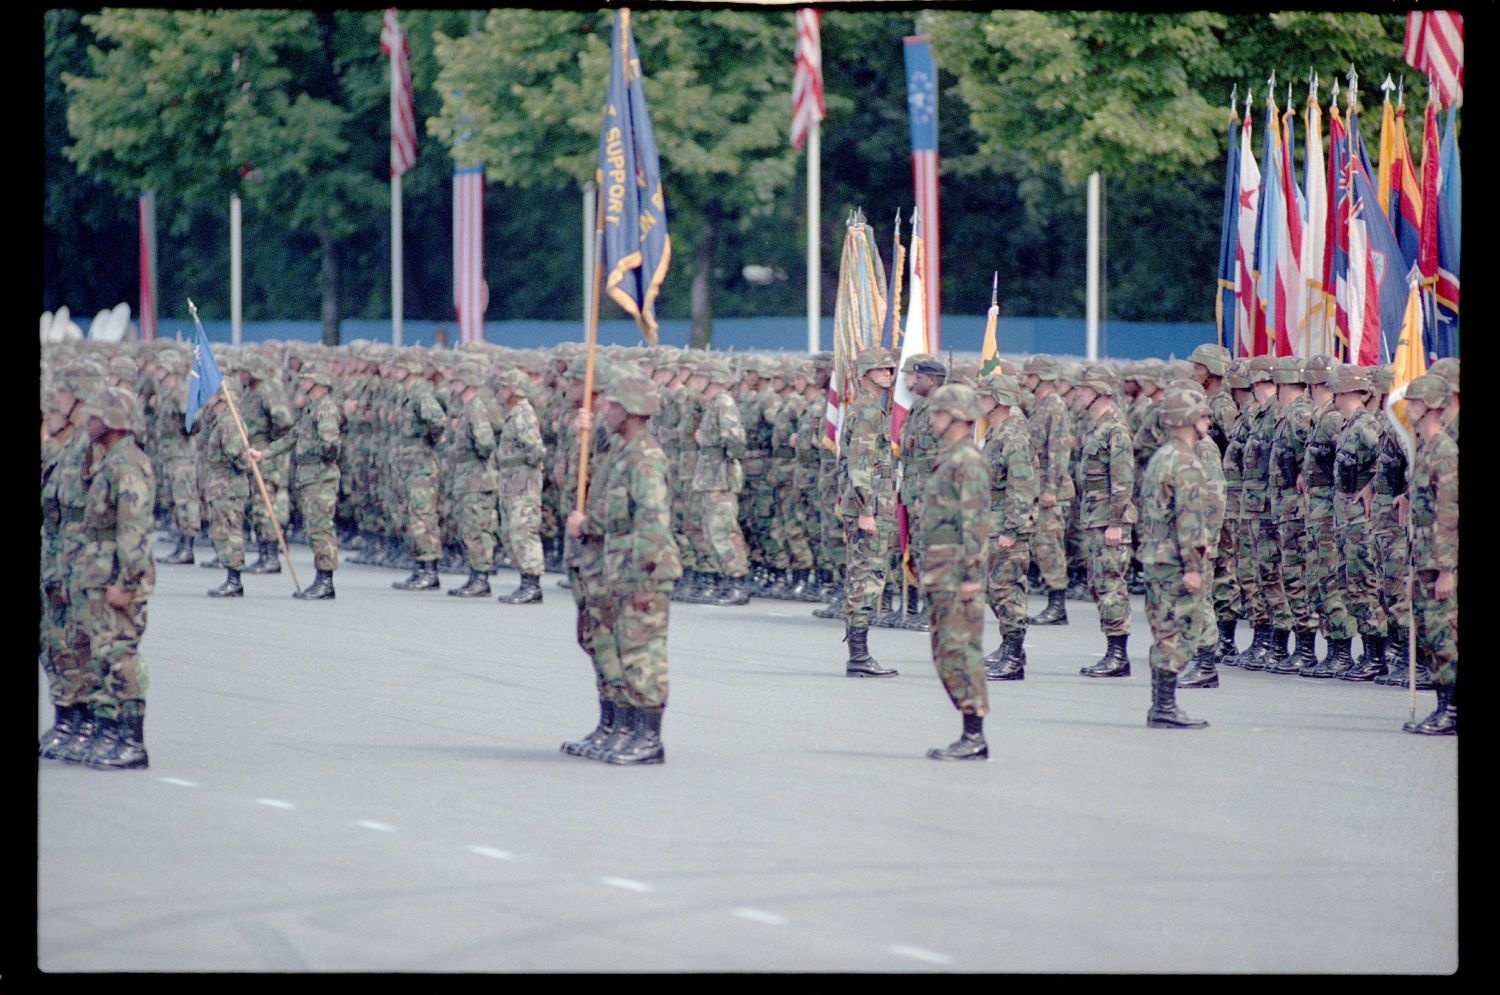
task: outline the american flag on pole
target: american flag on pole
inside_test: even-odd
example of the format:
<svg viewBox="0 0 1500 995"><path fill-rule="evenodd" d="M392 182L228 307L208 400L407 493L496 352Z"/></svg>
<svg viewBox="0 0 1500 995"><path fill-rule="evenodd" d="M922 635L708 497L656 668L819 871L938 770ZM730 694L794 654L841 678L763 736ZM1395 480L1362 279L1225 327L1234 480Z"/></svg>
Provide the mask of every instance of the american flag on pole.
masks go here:
<svg viewBox="0 0 1500 995"><path fill-rule="evenodd" d="M916 207L923 223L923 244L925 259L922 276L926 298L926 332L929 351L937 352L940 345L939 219L938 184L936 68L927 39L920 36L904 37L904 48Z"/></svg>
<svg viewBox="0 0 1500 995"><path fill-rule="evenodd" d="M1444 107L1462 105L1463 65L1463 16L1455 11L1414 11L1407 14L1404 61L1428 75Z"/></svg>
<svg viewBox="0 0 1500 995"><path fill-rule="evenodd" d="M381 52L393 58L390 107L391 121L391 176L400 176L413 166L416 156L416 133L407 36L398 24L395 7L385 11L380 40Z"/></svg>
<svg viewBox="0 0 1500 995"><path fill-rule="evenodd" d="M482 163L471 167L456 168L453 177L453 236L454 302L460 343L484 340L484 318L489 296L483 270L483 221L484 171Z"/></svg>
<svg viewBox="0 0 1500 995"><path fill-rule="evenodd" d="M792 148L800 148L812 123L824 119L823 84L821 67L820 12L810 8L800 8L795 13L797 36L795 54L793 89L793 111L790 136Z"/></svg>

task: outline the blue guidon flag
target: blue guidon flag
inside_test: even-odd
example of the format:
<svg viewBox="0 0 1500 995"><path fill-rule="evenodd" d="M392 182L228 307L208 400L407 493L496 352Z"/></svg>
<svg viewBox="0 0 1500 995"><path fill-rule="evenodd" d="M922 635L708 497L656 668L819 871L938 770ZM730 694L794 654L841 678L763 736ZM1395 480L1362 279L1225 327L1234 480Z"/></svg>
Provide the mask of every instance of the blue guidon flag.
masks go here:
<svg viewBox="0 0 1500 995"><path fill-rule="evenodd" d="M221 387L222 377L201 324L197 328L185 410L185 428L190 431L197 411L211 400Z"/></svg>
<svg viewBox="0 0 1500 995"><path fill-rule="evenodd" d="M630 10L620 7L615 15L608 92L601 131L596 176L601 193L604 291L637 322L647 343L656 345L658 328L654 303L669 266L671 250L656 144L646 103L640 64L630 25Z"/></svg>

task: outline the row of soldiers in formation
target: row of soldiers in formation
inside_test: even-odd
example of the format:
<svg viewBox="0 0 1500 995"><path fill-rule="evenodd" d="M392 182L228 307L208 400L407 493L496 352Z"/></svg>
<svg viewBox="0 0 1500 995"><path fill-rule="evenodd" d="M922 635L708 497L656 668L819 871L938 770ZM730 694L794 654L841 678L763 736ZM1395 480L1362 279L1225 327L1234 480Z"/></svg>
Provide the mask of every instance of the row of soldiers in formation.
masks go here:
<svg viewBox="0 0 1500 995"><path fill-rule="evenodd" d="M1183 686L1216 687L1218 666L1401 682L1404 638L1412 622L1405 591L1406 454L1377 413L1390 371L1340 366L1324 358L1231 360L1222 348L1203 346L1188 361L1080 368L1043 355L997 365L1015 401L1003 404L981 391L981 405L1013 413L1010 436L1027 442L1012 491L1014 511L1000 515L1006 485L997 473L995 540L1009 571L1021 564L1022 585L991 582L986 597L1000 624L1002 646L985 658L990 679L1024 679L1025 624L1066 624L1067 588L1083 585L1097 603L1108 649L1087 676L1128 675L1129 575L1146 573L1137 520L1145 467L1168 436L1160 417L1169 387L1197 385L1209 408L1214 457L1198 442L1210 478L1224 477L1206 593L1220 638L1196 643ZM398 589L434 590L443 546L461 548L470 578L451 595L486 596L498 549L521 571L521 587L501 601L539 602L543 559L561 560L564 526L580 476L577 414L588 373L581 347L525 352L476 344L449 352L361 343L338 349L275 343L219 351L243 436L221 391L190 434L182 424L192 355L174 342L145 346L84 344L44 355L44 372L88 366L133 389L144 448L158 467L155 505L169 514L179 545L164 562L190 562L205 511L224 582L212 595L241 595L240 571L279 572L276 543L295 503L319 573L301 598L332 598L339 542L388 561L401 538L416 566ZM753 594L833 601L823 613L845 618L850 676L894 676L868 654L867 629L885 618L919 619L921 495L942 448L926 417L926 400L944 384L982 385L975 363L948 367L932 354L909 357L902 375L916 398L896 440L889 437L893 356L872 349L858 357L856 396L841 414L838 445L828 446L824 430L832 356L738 356L659 348L600 351L600 370L612 363L650 378L661 402L647 422L666 459L670 531L684 572L670 593L679 600L741 605ZM1420 682L1438 689L1440 708L1422 727L1456 727L1452 677L1456 670L1456 471L1452 515L1437 523L1448 614L1419 648ZM1432 370L1451 390L1441 405L1445 435L1457 444L1457 361L1441 361ZM1027 619L1024 580L1028 573L1048 595L1047 609ZM261 557L245 567L242 540L248 513ZM1251 621L1255 639L1243 653L1233 643L1240 618ZM904 554L897 539L899 507L913 540ZM1355 662L1349 649L1356 626L1366 652ZM1320 627L1330 650L1320 661L1312 648Z"/></svg>

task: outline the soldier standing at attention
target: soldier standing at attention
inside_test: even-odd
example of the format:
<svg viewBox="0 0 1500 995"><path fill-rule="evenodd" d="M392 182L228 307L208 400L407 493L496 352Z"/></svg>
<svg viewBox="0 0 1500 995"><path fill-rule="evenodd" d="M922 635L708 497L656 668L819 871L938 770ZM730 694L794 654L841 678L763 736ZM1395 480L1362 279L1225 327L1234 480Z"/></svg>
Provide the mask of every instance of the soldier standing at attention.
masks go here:
<svg viewBox="0 0 1500 995"><path fill-rule="evenodd" d="M1222 454L1212 435L1214 418L1213 409L1195 377L1168 382L1165 393L1185 391L1196 396L1209 412L1209 429L1200 434L1194 448L1204 471L1207 486L1204 493L1207 504L1205 513L1210 541L1207 554L1208 563L1213 564L1217 558L1216 546L1222 533L1226 503L1226 488L1221 461ZM1192 666L1178 677L1178 687L1218 687L1214 624L1215 614L1211 588L1212 572L1204 575L1204 582L1199 593L1194 599L1195 608L1202 616L1201 624L1196 629L1198 641L1193 647Z"/></svg>
<svg viewBox="0 0 1500 995"><path fill-rule="evenodd" d="M210 410L213 418L203 445L206 468L204 494L208 505L210 538L215 550L215 561L227 570L226 580L219 586L206 592L212 597L243 597L241 573L244 567L244 510L250 490L248 476L251 464L246 443L228 410L225 392L229 389L229 374L226 369L224 386L214 394Z"/></svg>
<svg viewBox="0 0 1500 995"><path fill-rule="evenodd" d="M929 603L929 630L934 663L946 691L964 720L961 738L944 748L929 749L927 756L937 760L972 760L988 758L988 747L983 735L983 718L990 711L982 651L984 590L988 576L988 547L991 530L990 473L974 442L974 424L980 416L978 396L972 388L952 383L936 389L928 398L928 422L940 446L937 463L926 478L921 500L920 531L915 534L921 550L921 583Z"/></svg>
<svg viewBox="0 0 1500 995"><path fill-rule="evenodd" d="M1098 608L1101 628L1107 639L1107 652L1095 666L1081 668L1080 673L1088 677L1128 677L1131 670L1126 646L1130 629L1130 602L1125 577L1130 556L1129 534L1138 514L1133 502L1134 458L1130 431L1123 416L1113 408L1112 399L1116 389L1112 376L1104 366L1087 367L1074 389L1089 415L1090 428L1082 443L1076 474L1079 496L1079 520L1091 592Z"/></svg>
<svg viewBox="0 0 1500 995"><path fill-rule="evenodd" d="M1147 466L1141 490L1142 515L1140 557L1146 586L1146 613L1153 639L1149 657L1153 691L1147 724L1154 728L1203 728L1209 723L1190 718L1178 708L1175 698L1178 675L1187 667L1193 648L1208 641L1207 614L1200 605L1210 566L1210 484L1194 447L1209 427L1210 412L1200 393L1177 389L1160 400L1161 421L1169 436Z"/></svg>
<svg viewBox="0 0 1500 995"><path fill-rule="evenodd" d="M1274 356L1262 355L1250 358L1246 365L1252 392L1251 402L1245 414L1240 466L1242 530L1238 557L1242 588L1247 592L1247 613L1252 622L1254 635L1250 649L1237 660L1238 665L1248 670L1260 670L1275 662L1274 620L1285 607L1280 588L1279 563L1270 515L1270 452L1272 433L1279 408L1273 377L1277 361Z"/></svg>
<svg viewBox="0 0 1500 995"><path fill-rule="evenodd" d="M1412 381L1406 392L1407 415L1419 438L1409 483L1410 505L1408 510L1413 525L1412 566L1416 572L1413 601L1419 651L1428 658L1438 702L1435 712L1420 722L1404 724L1404 731L1424 735L1457 735L1456 685L1458 664L1458 604L1457 600L1459 488L1459 446L1444 427L1444 408L1454 394L1441 377L1429 374Z"/></svg>
<svg viewBox="0 0 1500 995"><path fill-rule="evenodd" d="M1068 565L1064 542L1075 489L1070 467L1075 428L1072 414L1057 392L1057 363L1051 356L1039 354L1029 358L1024 368L1028 388L1034 392L1035 403L1026 420L1032 436L1032 449L1037 465L1039 492L1037 519L1031 542L1031 555L1039 571L1047 593L1047 605L1039 615L1028 620L1033 625L1067 625L1066 592L1068 584Z"/></svg>
<svg viewBox="0 0 1500 995"><path fill-rule="evenodd" d="M193 547L203 524L197 486L195 441L185 429L186 377L190 371L190 358L186 354L162 358L166 371L155 399L156 405L157 453L166 482L174 529L177 534L176 546L170 555L157 558L157 562L168 564L194 564Z"/></svg>
<svg viewBox="0 0 1500 995"><path fill-rule="evenodd" d="M749 600L746 581L749 570L748 549L739 523L738 500L744 483L740 459L746 452L746 435L734 397L728 390L731 372L721 360L710 358L689 380L689 388L703 397L703 413L694 435L699 450L691 486L701 506L702 533L714 565L715 588L704 593L704 603L722 606L747 604Z"/></svg>
<svg viewBox="0 0 1500 995"><path fill-rule="evenodd" d="M928 423L927 406L931 394L946 382L948 369L934 354L918 353L908 357L902 373L906 387L915 397L901 424L898 437L899 464L897 473L899 501L906 511L908 536L917 534L920 528L921 500L926 481L937 461L939 444ZM914 586L907 591L907 604L900 607L900 612L913 617L919 615L920 586ZM920 548L912 543L912 568L917 576L921 575ZM893 550L899 562L900 550Z"/></svg>
<svg viewBox="0 0 1500 995"><path fill-rule="evenodd" d="M499 485L500 531L505 550L521 575L518 589L497 599L506 604L539 604L543 598L540 582L544 561L541 539L543 465L547 457L539 419L529 399L527 377L519 371L507 369L497 378L500 401L505 408L505 421L497 444L496 461L500 475Z"/></svg>
<svg viewBox="0 0 1500 995"><path fill-rule="evenodd" d="M604 496L602 520L573 513L568 521L582 533L593 526L602 527L604 566L600 600L611 606L596 638L613 644L613 658L618 661L621 683L613 733L597 758L616 765L651 765L665 762L660 728L668 698L667 633L671 590L682 570L671 528L670 496L664 452L650 433L649 419L661 407L655 385L642 374L622 374L611 382L601 418L613 437L608 472L597 481Z"/></svg>
<svg viewBox="0 0 1500 995"><path fill-rule="evenodd" d="M242 394L241 419L250 447L264 451L272 442L285 436L291 429L295 421L275 363L263 353L251 352L246 357L244 373L249 382ZM246 497L249 513L257 540L259 557L243 571L258 574L280 574L277 524L284 530L289 522L290 512L285 487L287 482L282 460L276 459L261 469L261 476L271 503L269 511L257 488ZM276 516L276 523L271 520L272 509Z"/></svg>
<svg viewBox="0 0 1500 995"><path fill-rule="evenodd" d="M1306 587L1307 574L1306 499L1299 480L1304 452L1314 426L1314 410L1308 395L1303 360L1293 355L1279 358L1274 375L1280 411L1270 445L1270 508L1274 531L1280 589L1287 613L1285 620L1295 638L1295 652L1286 652L1287 626L1279 624L1272 638L1279 658L1268 662L1268 671L1284 674L1298 674L1303 667L1316 665L1315 643L1318 623Z"/></svg>
<svg viewBox="0 0 1500 995"><path fill-rule="evenodd" d="M986 432L981 452L989 473L989 505L991 517L988 535L994 539L989 551L989 570L986 593L989 606L999 624L1002 646L984 658L987 680L1023 680L1026 658L1024 648L1026 625L1026 575L1030 560L1030 540L1037 513L1038 472L1031 448L1031 435L1019 406L1019 394L1013 377L993 374L980 378L977 394Z"/></svg>
<svg viewBox="0 0 1500 995"><path fill-rule="evenodd" d="M437 590L440 586L436 566L441 552L438 510L438 465L435 450L446 434L447 415L436 396L433 384L423 377L424 361L414 352L409 351L393 364L406 373L396 390L396 443L392 466L399 495L400 512L405 518L406 539L415 563L412 575L391 585L398 590Z"/></svg>
<svg viewBox="0 0 1500 995"><path fill-rule="evenodd" d="M1344 597L1372 663L1383 669L1387 620L1379 598L1373 506L1373 485L1379 451L1380 436L1377 418L1364 406L1375 389L1366 368L1352 367L1359 372L1357 378L1339 382L1335 402L1348 419L1337 441L1334 460L1336 498L1334 504L1335 520L1339 533L1339 557ZM1341 669L1339 677L1355 668L1351 659L1350 666Z"/></svg>
<svg viewBox="0 0 1500 995"><path fill-rule="evenodd" d="M494 551L499 532L498 503L499 476L495 464L496 443L489 405L479 392L487 377L486 372L478 363L465 363L456 368L449 381L453 389L453 400L449 409L457 408L457 416L452 421L450 439L454 495L460 539L469 576L465 584L447 591L448 595L466 598L488 597L491 593L488 578L494 567Z"/></svg>
<svg viewBox="0 0 1500 995"><path fill-rule="evenodd" d="M1324 659L1299 671L1299 677L1332 678L1353 665L1349 648L1354 631L1344 599L1340 575L1338 530L1335 517L1335 463L1337 440L1348 419L1334 399L1345 380L1359 378L1358 367L1344 367L1327 356L1309 359L1308 367L1328 367L1324 382L1312 384L1312 401L1315 406L1313 430L1304 452L1302 472L1305 489L1309 548L1308 585L1312 603L1329 648Z"/></svg>

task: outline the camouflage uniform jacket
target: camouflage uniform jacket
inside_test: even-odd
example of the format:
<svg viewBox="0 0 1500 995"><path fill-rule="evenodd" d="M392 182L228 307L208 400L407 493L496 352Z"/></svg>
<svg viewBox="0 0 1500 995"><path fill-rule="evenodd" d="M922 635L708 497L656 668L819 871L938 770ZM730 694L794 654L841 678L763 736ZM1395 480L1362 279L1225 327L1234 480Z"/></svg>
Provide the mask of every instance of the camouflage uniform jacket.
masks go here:
<svg viewBox="0 0 1500 995"><path fill-rule="evenodd" d="M1336 491L1343 496L1355 494L1371 483L1375 473L1380 441L1379 426L1375 416L1367 410L1359 410L1345 425L1338 437L1334 463Z"/></svg>
<svg viewBox="0 0 1500 995"><path fill-rule="evenodd" d="M1380 440L1375 477L1372 513L1377 520L1391 526L1398 525L1395 507L1395 497L1407 492L1409 467L1405 449L1388 417L1377 415L1380 434Z"/></svg>
<svg viewBox="0 0 1500 995"><path fill-rule="evenodd" d="M610 439L611 456L601 483L598 502L594 501L594 488L590 486L590 511L583 533L602 539L603 575L611 591L668 593L682 574L681 560L671 527L671 495L668 487L665 454L648 432L630 441L614 435Z"/></svg>
<svg viewBox="0 0 1500 995"><path fill-rule="evenodd" d="M1302 472L1306 490L1308 518L1322 518L1331 516L1334 487L1334 465L1338 438L1345 425L1345 419L1331 400L1315 409L1312 431L1303 452Z"/></svg>
<svg viewBox="0 0 1500 995"><path fill-rule="evenodd" d="M195 457L193 439L185 429L185 389L175 389L171 391L159 391L156 396L156 410L155 429L157 438L156 457L163 464L175 462L191 462Z"/></svg>
<svg viewBox="0 0 1500 995"><path fill-rule="evenodd" d="M1210 531L1211 487L1202 464L1194 448L1176 438L1168 438L1148 465L1142 484L1142 518L1138 534L1137 557L1143 565L1169 566L1185 572L1197 572L1203 579L1211 576L1207 553L1216 538Z"/></svg>
<svg viewBox="0 0 1500 995"><path fill-rule="evenodd" d="M251 446L264 451L270 443L285 436L297 422L279 379L271 378L259 382L255 387L243 394L243 408L240 413ZM284 483L281 462L267 459L261 469L262 475L269 482Z"/></svg>
<svg viewBox="0 0 1500 995"><path fill-rule="evenodd" d="M1084 528L1123 527L1137 522L1137 510L1132 499L1135 474L1133 449L1129 429L1124 417L1112 408L1096 420L1083 442L1076 471L1079 496L1079 525Z"/></svg>
<svg viewBox="0 0 1500 995"><path fill-rule="evenodd" d="M1275 521L1290 521L1305 518L1305 499L1296 488L1307 444L1314 429L1314 408L1308 395L1304 393L1282 408L1272 438L1269 457L1270 467L1270 509Z"/></svg>
<svg viewBox="0 0 1500 995"><path fill-rule="evenodd" d="M546 452L539 419L530 401L520 397L507 410L503 428L499 437L496 450L496 464L503 478L507 472L520 473L522 468L539 468L546 462Z"/></svg>
<svg viewBox="0 0 1500 995"><path fill-rule="evenodd" d="M862 393L849 404L843 415L837 459L837 475L839 490L837 513L846 518L887 513L895 498L888 416L879 399Z"/></svg>
<svg viewBox="0 0 1500 995"><path fill-rule="evenodd" d="M992 518L988 531L989 536L1003 536L1010 539L1026 538L1032 533L1037 515L1039 489L1037 468L1031 449L1031 435L1023 415L1016 409L999 427L990 428L984 441L982 456L989 474L989 499Z"/></svg>
<svg viewBox="0 0 1500 995"><path fill-rule="evenodd" d="M757 477L766 473L773 446L772 439L773 423L779 407L779 398L767 385L740 401L736 402L745 437L746 452L742 460L742 472L745 477Z"/></svg>
<svg viewBox="0 0 1500 995"><path fill-rule="evenodd" d="M586 482L583 507L584 519L580 526L578 541L574 547L574 565L581 576L587 580L598 580L604 577L604 540L610 524L609 491L609 477L613 461L618 454L622 439L597 424L591 435L588 478ZM576 462L578 447L576 441L574 446L575 460L571 489L566 492L567 508L575 504L578 473Z"/></svg>
<svg viewBox="0 0 1500 995"><path fill-rule="evenodd" d="M42 464L41 497L43 527L42 538L42 577L66 587L80 544L92 469L91 445L87 432L76 427L67 441L56 448Z"/></svg>
<svg viewBox="0 0 1500 995"><path fill-rule="evenodd" d="M1203 435L1199 440L1195 448L1208 482L1209 509L1208 516L1212 539L1217 543L1227 507L1227 487L1221 463L1221 456L1218 446L1210 435Z"/></svg>
<svg viewBox="0 0 1500 995"><path fill-rule="evenodd" d="M1040 494L1053 494L1058 502L1071 501L1075 496L1075 486L1070 471L1072 455L1075 445L1075 421L1067 406L1060 397L1053 393L1036 401L1033 412L1026 419L1032 435L1032 448L1037 463Z"/></svg>
<svg viewBox="0 0 1500 995"><path fill-rule="evenodd" d="M930 427L927 398L917 396L902 422L899 434L899 495L903 504L910 506L918 503L923 493L926 479L933 469L940 455L940 444Z"/></svg>
<svg viewBox="0 0 1500 995"><path fill-rule="evenodd" d="M397 434L401 445L406 448L429 451L441 441L445 433L447 415L437 398L433 385L426 380L419 380L408 389L402 390L398 398L397 419Z"/></svg>
<svg viewBox="0 0 1500 995"><path fill-rule="evenodd" d="M1413 531L1410 562L1415 570L1458 570L1459 544L1459 452L1457 444L1445 431L1439 431L1429 440L1419 441L1410 477L1410 512Z"/></svg>
<svg viewBox="0 0 1500 995"><path fill-rule="evenodd" d="M339 476L339 459L342 453L342 441L345 421L339 406L329 394L314 400L308 400L293 430L269 445L263 453L263 460L269 460L289 451L292 455L294 481L299 486L336 481Z"/></svg>
<svg viewBox="0 0 1500 995"><path fill-rule="evenodd" d="M694 491L726 491L738 493L744 483L739 459L746 453L746 438L738 407L733 397L725 390L705 402L703 415L694 436L700 450L691 486Z"/></svg>
<svg viewBox="0 0 1500 995"><path fill-rule="evenodd" d="M964 441L940 454L937 464L925 480L921 500L923 509L916 538L921 550L922 586L925 591L957 592L963 583L978 584L982 590L988 576L988 549L991 524L990 475L983 458L972 442Z"/></svg>
<svg viewBox="0 0 1500 995"><path fill-rule="evenodd" d="M95 447L97 465L92 475L83 527L84 544L81 549L75 578L78 588L100 591L112 585L132 595L137 602L148 599L154 588L155 573L153 557L155 478L149 461L132 436L122 438L106 453Z"/></svg>
<svg viewBox="0 0 1500 995"><path fill-rule="evenodd" d="M1241 477L1241 507L1245 518L1266 516L1270 510L1270 461L1272 438L1280 406L1274 395L1259 403L1253 403L1248 413L1240 467Z"/></svg>
<svg viewBox="0 0 1500 995"><path fill-rule="evenodd" d="M1210 435L1215 442L1222 456L1227 447L1229 438L1233 435L1239 419L1239 410L1229 389L1222 382L1207 394L1207 402L1210 410L1211 420Z"/></svg>
<svg viewBox="0 0 1500 995"><path fill-rule="evenodd" d="M460 408L453 434L453 485L455 493L492 492L498 490L499 482L495 459L496 443L489 405L477 394L466 402L453 401Z"/></svg>

